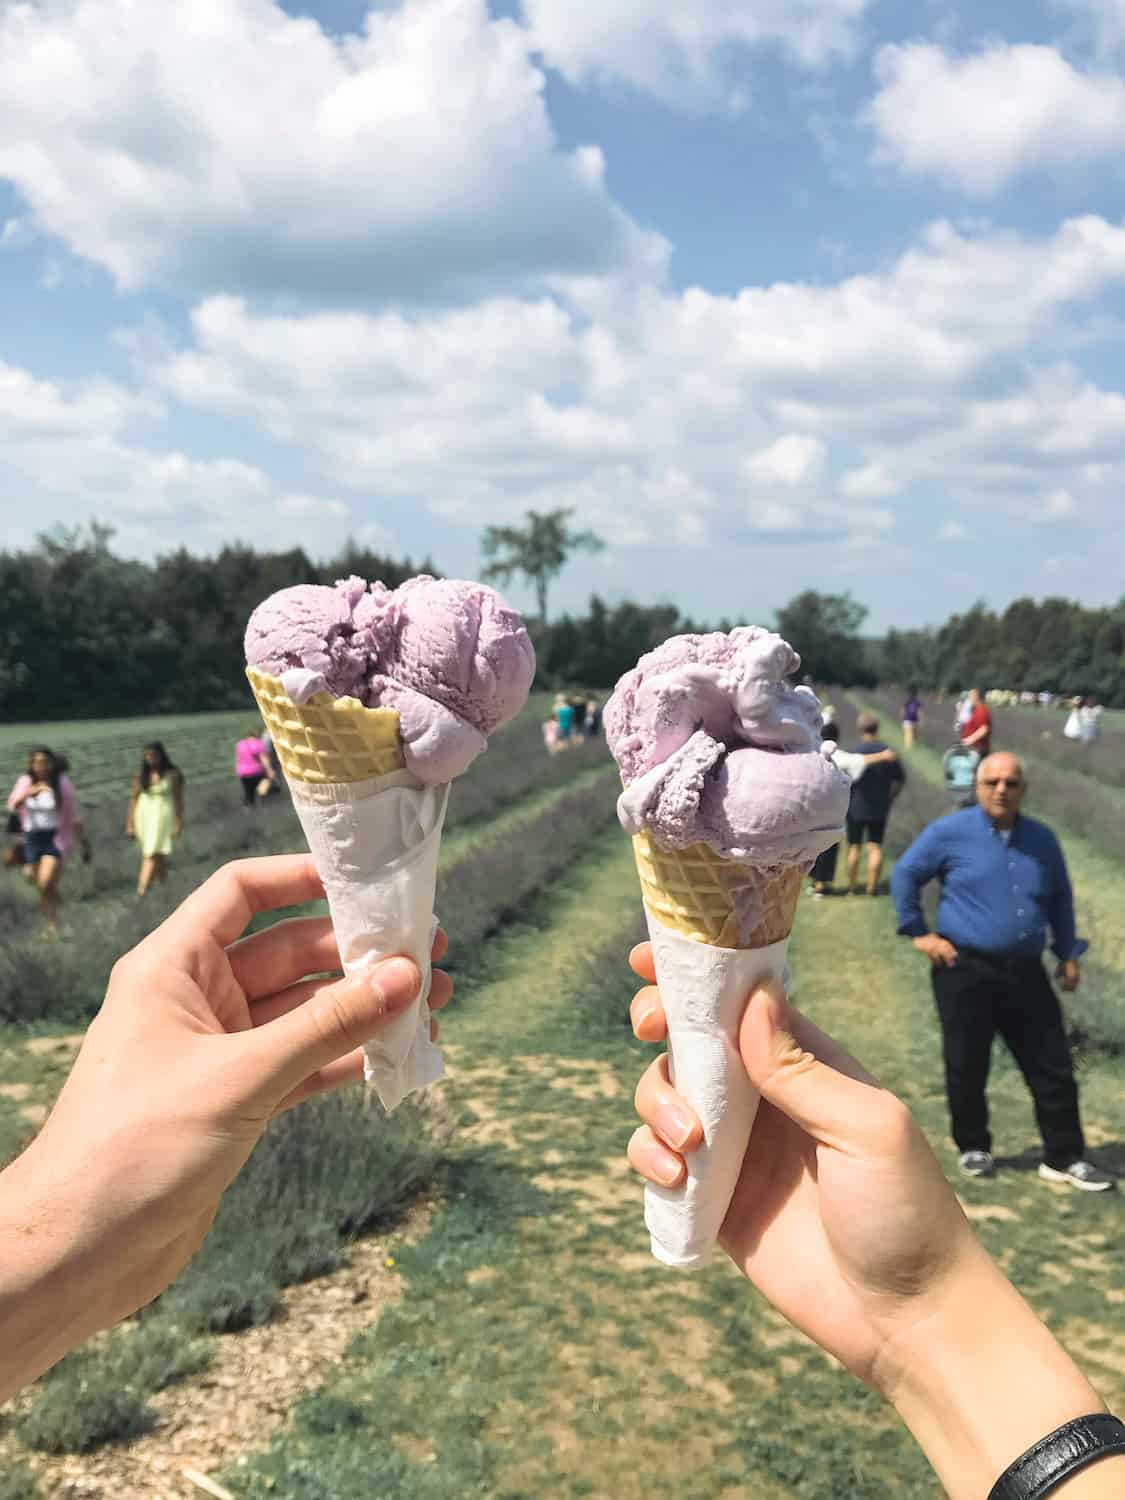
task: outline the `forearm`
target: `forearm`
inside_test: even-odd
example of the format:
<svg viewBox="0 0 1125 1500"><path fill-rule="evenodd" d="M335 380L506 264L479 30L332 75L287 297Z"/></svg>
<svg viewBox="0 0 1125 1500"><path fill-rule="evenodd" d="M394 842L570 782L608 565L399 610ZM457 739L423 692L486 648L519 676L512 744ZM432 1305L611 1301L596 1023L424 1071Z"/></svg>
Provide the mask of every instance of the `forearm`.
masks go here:
<svg viewBox="0 0 1125 1500"><path fill-rule="evenodd" d="M980 1246L973 1247L967 1268L950 1286L941 1308L899 1340L889 1360L896 1372L888 1378L887 1394L923 1449L952 1500L980 1500L1012 1462L1049 1433L1072 1419L1106 1410L1102 1398ZM1070 1500L1096 1500L1125 1492L1125 1461L1113 1456L1081 1472L1056 1492Z"/></svg>
<svg viewBox="0 0 1125 1500"><path fill-rule="evenodd" d="M891 892L896 914L896 931L901 936L916 938L928 935L929 929L923 913L921 897L922 886L902 870L901 860L891 873Z"/></svg>
<svg viewBox="0 0 1125 1500"><path fill-rule="evenodd" d="M49 1203L46 1194L34 1187L34 1173L25 1158L20 1158L0 1174L0 1402L28 1385L98 1327L94 1311L98 1301L93 1264L83 1268L80 1246L70 1242L62 1205Z"/></svg>

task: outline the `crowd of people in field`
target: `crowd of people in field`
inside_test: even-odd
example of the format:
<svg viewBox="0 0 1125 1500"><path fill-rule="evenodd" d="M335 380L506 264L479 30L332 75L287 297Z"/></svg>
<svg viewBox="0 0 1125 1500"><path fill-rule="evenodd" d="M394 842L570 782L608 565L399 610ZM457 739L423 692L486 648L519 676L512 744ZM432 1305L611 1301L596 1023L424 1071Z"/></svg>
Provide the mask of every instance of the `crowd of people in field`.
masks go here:
<svg viewBox="0 0 1125 1500"><path fill-rule="evenodd" d="M1061 846L1050 828L1020 812L1028 786L1020 758L995 747L993 717L985 693L975 687L958 699L952 744L943 761L953 812L932 822L896 861L890 885L898 932L930 961L932 988L942 1032L948 1106L961 1169L967 1176L988 1177L995 1172L986 1093L992 1047L997 1034L1003 1038L1029 1086L1043 1143L1041 1177L1089 1191L1113 1188L1115 1178L1087 1159L1070 1049L1058 999L1041 959L1048 941L1057 961L1054 976L1063 992L1073 993L1081 982L1080 960L1088 945L1077 933L1071 886ZM879 720L871 712L858 715L859 742L845 750L831 708L825 707L824 749L852 781L846 825L846 895L879 896L885 834L892 807L907 782L900 755L879 737ZM925 725L923 704L913 687L902 702L903 752L907 760ZM810 874L810 895L821 900L834 889L839 845L820 855ZM923 916L922 891L935 880L941 889L933 932ZM866 846L865 880L860 885L860 862Z"/></svg>
<svg viewBox="0 0 1125 1500"><path fill-rule="evenodd" d="M601 705L597 699L580 694L576 695L560 691L555 697L550 715L542 724L544 744L548 754L553 755L595 738L600 734L602 720Z"/></svg>
<svg viewBox="0 0 1125 1500"><path fill-rule="evenodd" d="M45 934L56 934L61 903L61 882L66 863L76 848L85 862L91 860L92 848L66 755L41 745L29 753L26 771L18 778L8 797L8 842L2 858L7 869L19 869L38 892ZM140 765L128 791L123 835L137 843L140 860L136 892L140 898L166 877L169 861L184 828L186 779L160 740L143 745ZM268 729L251 725L234 746L234 770L243 810L251 813L282 794L284 783L279 760ZM544 746L553 755L596 738L601 733L601 705L596 698L559 692L543 729Z"/></svg>
<svg viewBox="0 0 1125 1500"><path fill-rule="evenodd" d="M5 868L20 870L37 891L46 935L57 933L63 871L75 850L87 864L92 857L92 845L66 755L41 745L29 752L26 769L17 779L8 797L7 845L2 855ZM186 779L161 741L153 740L142 747L139 767L131 782L125 805L123 836L136 843L140 859L136 891L139 898L166 877L169 861L184 829ZM268 732L253 726L235 743L234 769L240 788L243 809L251 811L281 792L284 779Z"/></svg>

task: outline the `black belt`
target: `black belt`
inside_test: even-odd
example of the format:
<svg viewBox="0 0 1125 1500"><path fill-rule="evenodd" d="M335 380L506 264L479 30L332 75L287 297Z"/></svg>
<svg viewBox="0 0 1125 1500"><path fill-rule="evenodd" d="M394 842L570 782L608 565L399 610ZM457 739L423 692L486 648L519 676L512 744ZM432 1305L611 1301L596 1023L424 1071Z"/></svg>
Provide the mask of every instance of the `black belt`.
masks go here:
<svg viewBox="0 0 1125 1500"><path fill-rule="evenodd" d="M995 967L1012 969L1029 966L1040 966L1042 962L1042 954L1033 956L1015 952L995 952L978 949L954 943L959 957L975 960Z"/></svg>

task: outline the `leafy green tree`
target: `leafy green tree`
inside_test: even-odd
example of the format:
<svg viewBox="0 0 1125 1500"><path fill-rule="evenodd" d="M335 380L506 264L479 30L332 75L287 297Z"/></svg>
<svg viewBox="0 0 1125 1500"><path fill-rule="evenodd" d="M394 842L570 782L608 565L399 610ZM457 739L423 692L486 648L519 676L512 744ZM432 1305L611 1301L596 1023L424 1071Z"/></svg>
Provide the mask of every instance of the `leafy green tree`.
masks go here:
<svg viewBox="0 0 1125 1500"><path fill-rule="evenodd" d="M801 654L803 672L817 682L844 686L870 684L873 677L859 632L867 614L867 609L848 594L836 595L807 590L796 597L777 612L777 629Z"/></svg>
<svg viewBox="0 0 1125 1500"><path fill-rule="evenodd" d="M546 626L548 587L574 553L580 551L595 553L604 549L605 542L591 530L573 531L566 525L574 510L564 508L544 513L527 510L527 527L488 526L481 541L484 557L489 560L482 572L484 580L505 582L517 573L521 575L535 588L539 620Z"/></svg>
<svg viewBox="0 0 1125 1500"><path fill-rule="evenodd" d="M315 565L301 548L270 555L236 543L212 557L197 556L182 548L150 564L116 557L111 550L112 529L96 523L85 529L57 529L40 537L31 551L0 553L0 711L10 720L43 720L241 707L249 704L241 643L252 608L276 589L312 581L331 582L356 571L395 586L416 571L412 563L391 560L347 544L341 556Z"/></svg>

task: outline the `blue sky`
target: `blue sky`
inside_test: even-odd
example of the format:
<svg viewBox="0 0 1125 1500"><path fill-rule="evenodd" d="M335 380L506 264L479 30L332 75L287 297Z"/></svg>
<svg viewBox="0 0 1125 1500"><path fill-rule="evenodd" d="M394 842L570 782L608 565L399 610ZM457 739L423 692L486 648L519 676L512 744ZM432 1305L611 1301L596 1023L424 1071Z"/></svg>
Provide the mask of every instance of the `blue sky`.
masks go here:
<svg viewBox="0 0 1125 1500"><path fill-rule="evenodd" d="M110 521L122 551L147 557L181 544L207 552L234 538L328 555L348 536L472 577L484 525L565 504L610 544L600 557L576 559L555 591L554 607L582 608L589 594L673 600L693 615L762 618L803 587L850 591L870 608L872 629L937 622L981 596L999 607L1020 593L1112 602L1124 593L1125 353L1125 0L997 0L905 6L879 0L514 0L216 1L138 9L126 0L42 0L0 10L0 470L5 543L25 546L47 525Z"/></svg>

